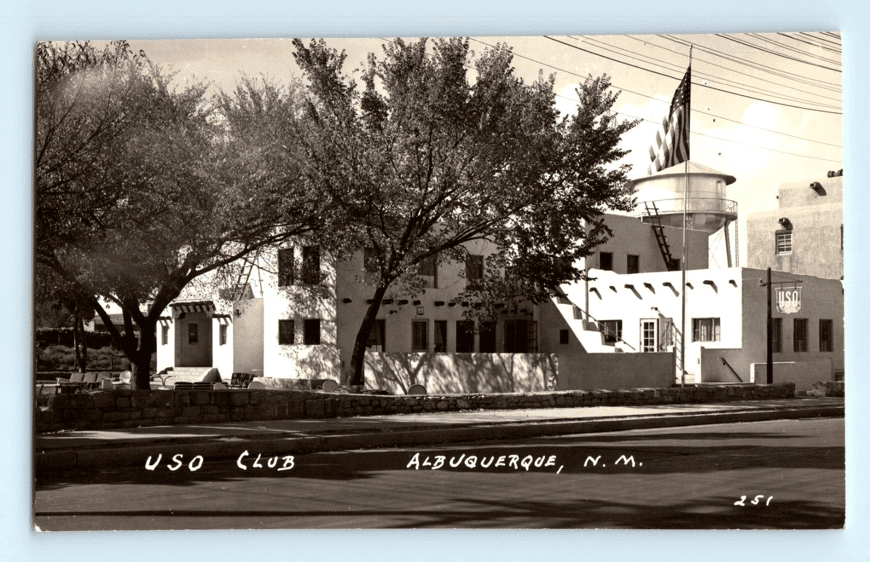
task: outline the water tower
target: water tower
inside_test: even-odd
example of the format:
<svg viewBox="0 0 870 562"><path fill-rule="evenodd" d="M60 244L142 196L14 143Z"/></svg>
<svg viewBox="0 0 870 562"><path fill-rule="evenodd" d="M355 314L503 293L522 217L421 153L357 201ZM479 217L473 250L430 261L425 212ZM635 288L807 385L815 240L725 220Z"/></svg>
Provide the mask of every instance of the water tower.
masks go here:
<svg viewBox="0 0 870 562"><path fill-rule="evenodd" d="M727 225L737 219L737 203L726 198L726 186L736 182L735 176L722 173L700 164L690 161L688 165L689 187L686 199L686 164L682 163L632 181L631 185L635 188L642 220L652 225L668 269L677 269L676 261L673 257L661 226L682 228L684 205L686 213L686 228L693 230L699 230L711 234L725 227L726 252L728 256L728 267L731 267L731 252Z"/></svg>

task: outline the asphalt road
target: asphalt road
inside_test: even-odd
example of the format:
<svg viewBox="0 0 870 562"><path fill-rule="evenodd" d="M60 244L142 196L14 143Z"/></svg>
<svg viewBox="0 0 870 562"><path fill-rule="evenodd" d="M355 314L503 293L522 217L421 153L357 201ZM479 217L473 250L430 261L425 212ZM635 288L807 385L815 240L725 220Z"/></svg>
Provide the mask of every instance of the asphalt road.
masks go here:
<svg viewBox="0 0 870 562"><path fill-rule="evenodd" d="M291 528L611 528L688 529L775 528L791 529L842 528L845 518L845 446L844 419L789 420L565 436L525 440L456 444L405 449L370 450L294 455L292 459L260 457L254 448L243 459L162 459L149 471L145 466L105 471L53 474L35 484L35 524L43 530L254 529Z"/></svg>

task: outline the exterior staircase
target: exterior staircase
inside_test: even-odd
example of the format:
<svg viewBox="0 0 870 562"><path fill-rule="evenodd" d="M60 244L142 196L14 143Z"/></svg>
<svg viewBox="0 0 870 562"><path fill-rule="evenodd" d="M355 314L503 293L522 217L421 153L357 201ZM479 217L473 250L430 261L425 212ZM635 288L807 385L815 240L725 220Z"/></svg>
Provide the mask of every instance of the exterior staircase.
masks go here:
<svg viewBox="0 0 870 562"><path fill-rule="evenodd" d="M598 324L590 318L565 295L551 296L551 300L587 353L609 353L617 351L614 346L606 345Z"/></svg>

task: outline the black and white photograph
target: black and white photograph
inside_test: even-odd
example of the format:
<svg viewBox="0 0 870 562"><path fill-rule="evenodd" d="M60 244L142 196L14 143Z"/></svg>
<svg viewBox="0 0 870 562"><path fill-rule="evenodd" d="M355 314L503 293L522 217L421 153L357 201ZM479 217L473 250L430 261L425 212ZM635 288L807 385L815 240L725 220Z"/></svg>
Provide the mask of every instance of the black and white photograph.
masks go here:
<svg viewBox="0 0 870 562"><path fill-rule="evenodd" d="M158 40L44 40L34 44L33 203L33 526L38 531L306 529L843 529L846 523L845 366L844 207L842 35L834 29L754 33Z"/></svg>

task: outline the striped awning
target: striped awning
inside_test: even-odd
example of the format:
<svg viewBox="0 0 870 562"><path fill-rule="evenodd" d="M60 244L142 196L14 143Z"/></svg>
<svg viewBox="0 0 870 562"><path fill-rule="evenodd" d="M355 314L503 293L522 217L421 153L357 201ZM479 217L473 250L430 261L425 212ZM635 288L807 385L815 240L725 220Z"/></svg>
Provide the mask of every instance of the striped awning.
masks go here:
<svg viewBox="0 0 870 562"><path fill-rule="evenodd" d="M170 305L176 313L191 313L196 312L215 313L216 308L212 300L203 300L201 301L183 301L170 303Z"/></svg>

